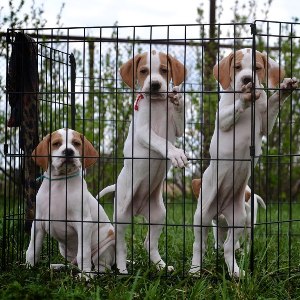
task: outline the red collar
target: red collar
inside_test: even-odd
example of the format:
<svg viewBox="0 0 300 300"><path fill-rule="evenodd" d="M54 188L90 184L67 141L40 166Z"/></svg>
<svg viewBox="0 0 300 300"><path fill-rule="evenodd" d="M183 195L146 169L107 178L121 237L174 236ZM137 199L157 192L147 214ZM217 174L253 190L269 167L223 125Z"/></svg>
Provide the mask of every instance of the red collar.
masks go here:
<svg viewBox="0 0 300 300"><path fill-rule="evenodd" d="M138 94L134 103L134 110L138 111L138 105L140 100L144 99L144 98L143 94Z"/></svg>

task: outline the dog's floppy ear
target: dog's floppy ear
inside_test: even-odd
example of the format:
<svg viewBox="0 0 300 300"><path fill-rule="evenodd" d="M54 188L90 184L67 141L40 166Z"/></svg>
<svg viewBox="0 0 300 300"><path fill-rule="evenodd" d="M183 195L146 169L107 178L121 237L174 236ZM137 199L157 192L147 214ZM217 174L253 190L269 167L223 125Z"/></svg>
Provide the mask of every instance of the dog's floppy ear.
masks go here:
<svg viewBox="0 0 300 300"><path fill-rule="evenodd" d="M201 185L201 179L193 179L192 182L192 189L194 194L197 199L199 198L200 191Z"/></svg>
<svg viewBox="0 0 300 300"><path fill-rule="evenodd" d="M142 56L141 54L137 54L136 56L128 61L120 67L120 74L122 79L130 88L134 89L136 81L137 81L137 68L139 63Z"/></svg>
<svg viewBox="0 0 300 300"><path fill-rule="evenodd" d="M171 66L171 75L173 82L174 86L177 86L181 84L185 79L187 73L186 69L183 64L172 56L170 55L168 55L168 60Z"/></svg>
<svg viewBox="0 0 300 300"><path fill-rule="evenodd" d="M38 166L42 167L45 172L48 168L49 154L49 148L50 134L49 134L43 138L43 139L33 151L32 153L32 157L35 162Z"/></svg>
<svg viewBox="0 0 300 300"><path fill-rule="evenodd" d="M266 52L263 52L263 57L265 64L265 68L267 73L268 87L273 88L277 86L284 78L285 74L285 72L283 68L279 66L280 65L269 56L268 57Z"/></svg>
<svg viewBox="0 0 300 300"><path fill-rule="evenodd" d="M230 71L231 63L233 58L234 52L231 52L231 53L216 64L213 69L213 74L215 78L221 85L224 90L228 89L228 88L230 85L231 80L230 75Z"/></svg>
<svg viewBox="0 0 300 300"><path fill-rule="evenodd" d="M87 168L90 167L95 164L98 159L99 155L99 153L98 152L85 136L82 134L80 134L80 137L82 141L83 145L83 153L82 153L84 157L83 159L82 166L83 168Z"/></svg>

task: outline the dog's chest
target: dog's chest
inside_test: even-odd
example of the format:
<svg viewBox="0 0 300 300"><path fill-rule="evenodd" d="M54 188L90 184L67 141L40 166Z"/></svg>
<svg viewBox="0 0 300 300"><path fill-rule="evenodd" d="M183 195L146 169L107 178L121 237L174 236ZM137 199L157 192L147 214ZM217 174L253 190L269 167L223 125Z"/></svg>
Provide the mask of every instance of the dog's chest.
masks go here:
<svg viewBox="0 0 300 300"><path fill-rule="evenodd" d="M45 179L42 184L38 192L37 197L37 201L36 205L37 211L37 215L48 218L50 213L51 220L71 220L81 215L86 213L86 210L89 210L87 200L87 191L85 182L82 178L78 176L77 178L73 178L68 180L50 181Z"/></svg>
<svg viewBox="0 0 300 300"><path fill-rule="evenodd" d="M142 122L147 122L150 124L151 128L155 133L161 137L166 138L171 141L175 135L175 129L173 120L174 116L174 110L173 105L165 100L160 101L155 101L149 106L140 113L136 111L136 118L142 118ZM146 103L143 105L147 105Z"/></svg>

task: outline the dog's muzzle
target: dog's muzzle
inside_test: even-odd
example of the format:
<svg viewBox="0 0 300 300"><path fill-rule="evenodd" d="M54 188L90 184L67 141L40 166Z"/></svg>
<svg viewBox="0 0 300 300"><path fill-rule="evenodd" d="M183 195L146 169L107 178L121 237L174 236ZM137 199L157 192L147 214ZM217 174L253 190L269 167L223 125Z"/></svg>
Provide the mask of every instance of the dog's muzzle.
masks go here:
<svg viewBox="0 0 300 300"><path fill-rule="evenodd" d="M74 151L73 149L67 148L66 149L62 151L62 153L66 158L70 158L74 157L75 152Z"/></svg>
<svg viewBox="0 0 300 300"><path fill-rule="evenodd" d="M241 80L243 84L243 85L247 85L248 83L252 82L252 77L250 76L244 76Z"/></svg>
<svg viewBox="0 0 300 300"><path fill-rule="evenodd" d="M161 82L157 81L152 81L150 85L150 89L149 93L150 91L151 96L156 97L163 97L162 93L161 92L162 85Z"/></svg>

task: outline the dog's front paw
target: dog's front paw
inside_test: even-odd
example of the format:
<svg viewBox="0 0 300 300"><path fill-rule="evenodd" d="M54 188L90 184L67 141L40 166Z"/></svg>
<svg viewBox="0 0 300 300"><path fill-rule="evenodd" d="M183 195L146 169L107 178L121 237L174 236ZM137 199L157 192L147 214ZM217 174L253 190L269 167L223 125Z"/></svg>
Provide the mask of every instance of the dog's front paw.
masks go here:
<svg viewBox="0 0 300 300"><path fill-rule="evenodd" d="M243 85L242 84L241 91L241 98L244 102L245 107L243 108L249 107L252 100L253 86L252 82L247 83L249 84ZM261 94L260 91L255 91L254 98L255 96L255 100L258 100Z"/></svg>
<svg viewBox="0 0 300 300"><path fill-rule="evenodd" d="M179 86L175 86L170 94L168 95L171 102L172 103L174 104L175 109L180 109L183 105L183 98L181 92L180 94L180 90Z"/></svg>
<svg viewBox="0 0 300 300"><path fill-rule="evenodd" d="M280 94L281 98L285 99L287 97L291 94L293 90L297 89L299 84L299 80L297 78L293 77L294 78L284 78L283 82L280 85Z"/></svg>
<svg viewBox="0 0 300 300"><path fill-rule="evenodd" d="M178 167L182 168L188 165L188 160L183 150L174 147L174 149L169 149L168 153L168 157L171 161L174 167Z"/></svg>

